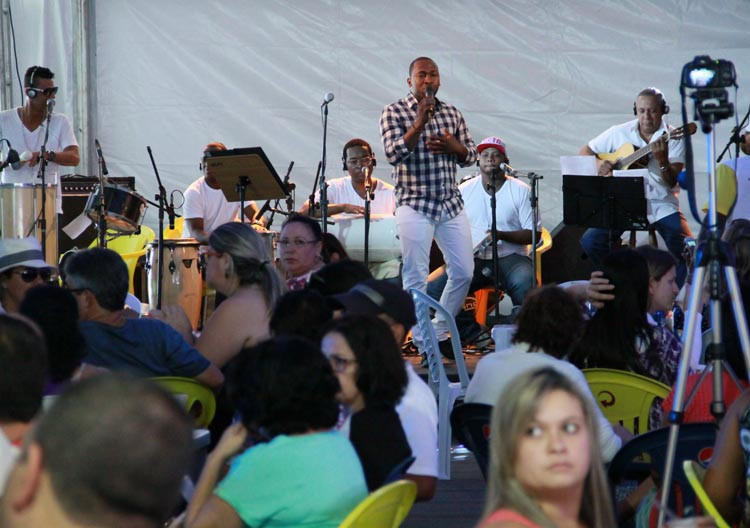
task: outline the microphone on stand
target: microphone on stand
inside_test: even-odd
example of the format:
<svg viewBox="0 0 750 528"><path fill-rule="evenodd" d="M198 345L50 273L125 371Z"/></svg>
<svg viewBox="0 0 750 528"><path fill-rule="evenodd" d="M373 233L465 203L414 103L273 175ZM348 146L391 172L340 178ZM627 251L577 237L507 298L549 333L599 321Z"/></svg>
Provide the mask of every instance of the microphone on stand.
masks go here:
<svg viewBox="0 0 750 528"><path fill-rule="evenodd" d="M101 147L99 142L98 139L95 139L95 145L98 157L101 163L102 167L102 171L103 175L108 175L108 171L106 165L105 160L103 156Z"/></svg>
<svg viewBox="0 0 750 528"><path fill-rule="evenodd" d="M170 231L175 229L175 219L174 206L173 193L170 193L170 203L168 211L169 227Z"/></svg>
<svg viewBox="0 0 750 528"><path fill-rule="evenodd" d="M329 92L325 94L323 102L321 105L321 109L322 108L327 105L334 100L334 94L331 92Z"/></svg>
<svg viewBox="0 0 750 528"><path fill-rule="evenodd" d="M47 118L49 119L53 111L55 104L55 100L53 99L48 99L46 104L47 108Z"/></svg>
<svg viewBox="0 0 750 528"><path fill-rule="evenodd" d="M516 170L506 163L501 163L499 166L502 171L511 176L518 177L528 177L535 173L528 171L524 171Z"/></svg>
<svg viewBox="0 0 750 528"><path fill-rule="evenodd" d="M4 170L7 166L11 165L14 170L17 170L21 165L21 161L19 155L17 151L9 147L8 153L6 159L0 166L0 170Z"/></svg>

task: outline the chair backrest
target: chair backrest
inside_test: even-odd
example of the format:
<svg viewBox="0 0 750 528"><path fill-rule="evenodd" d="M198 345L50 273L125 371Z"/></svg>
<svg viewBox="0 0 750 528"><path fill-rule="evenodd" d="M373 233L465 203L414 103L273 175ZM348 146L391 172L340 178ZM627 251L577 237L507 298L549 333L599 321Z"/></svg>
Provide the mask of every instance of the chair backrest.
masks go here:
<svg viewBox="0 0 750 528"><path fill-rule="evenodd" d="M434 390L438 390L441 385L447 387L448 379L442 361L442 356L439 350L438 339L435 329L431 322L432 317L430 311L435 310L436 314L441 314L447 323L459 379L463 393L469 385L469 375L465 363L462 351L459 334L454 317L438 302L417 289L411 289L410 293L414 302L417 319L417 324L422 335L423 342L421 351L427 355L429 370L429 381Z"/></svg>
<svg viewBox="0 0 750 528"><path fill-rule="evenodd" d="M670 428L664 427L637 436L622 446L609 465L608 476L614 493L615 486L625 478L631 479L631 472L634 468L643 470L647 476L650 471L656 472L660 480L663 473ZM707 460L712 454L717 431L716 425L712 423L688 423L680 426L676 446L675 461L690 459ZM681 516L693 513L697 507L696 497L684 473L680 471L673 471L672 487L669 492L669 507ZM645 459L652 461L644 464Z"/></svg>
<svg viewBox="0 0 750 528"><path fill-rule="evenodd" d="M165 240L170 239L179 239L183 238L182 235L184 223L184 217L176 217L174 224L174 229L169 229L168 224L165 224L164 231L163 230Z"/></svg>
<svg viewBox="0 0 750 528"><path fill-rule="evenodd" d="M344 519L339 528L369 528L373 527L386 528L395 528L399 527L409 512L416 497L417 487L414 482L406 480L399 480L378 489L371 493Z"/></svg>
<svg viewBox="0 0 750 528"><path fill-rule="evenodd" d="M688 459L683 461L683 470L688 481L694 492L701 504L705 513L712 517L718 528L729 528L729 524L725 521L709 497L702 484L705 472L705 468L697 461Z"/></svg>
<svg viewBox="0 0 750 528"><path fill-rule="evenodd" d="M486 481L489 458L489 437L492 406L479 403L464 403L454 407L450 417L452 430L457 440L473 453L483 475Z"/></svg>
<svg viewBox="0 0 750 528"><path fill-rule="evenodd" d="M542 262L541 255L552 247L552 238L550 232L546 228L542 227L541 234L541 239L538 243L536 249L536 267L535 271L537 284L542 285L542 268L541 270Z"/></svg>
<svg viewBox="0 0 750 528"><path fill-rule="evenodd" d="M129 275L129 292L134 295L134 276L137 264L139 259L146 254L148 246L155 238L155 233L150 227L142 225L140 234L136 234L120 236L113 238L107 242L107 248L117 252L123 259L128 267ZM99 241L98 236L88 247L98 247ZM108 237L117 235L115 231L108 230Z"/></svg>
<svg viewBox="0 0 750 528"><path fill-rule="evenodd" d="M152 379L164 387L175 395L186 395L185 408L188 413L195 418L196 426L203 428L208 427L214 417L216 410L216 399L214 394L211 390L192 378L174 377L166 376L168 377L156 377Z"/></svg>
<svg viewBox="0 0 750 528"><path fill-rule="evenodd" d="M670 387L651 378L630 372L611 369L593 368L583 370L584 374L598 405L609 422L614 425L619 424L636 435L648 430L649 414L653 400L657 397L666 398L670 391Z"/></svg>

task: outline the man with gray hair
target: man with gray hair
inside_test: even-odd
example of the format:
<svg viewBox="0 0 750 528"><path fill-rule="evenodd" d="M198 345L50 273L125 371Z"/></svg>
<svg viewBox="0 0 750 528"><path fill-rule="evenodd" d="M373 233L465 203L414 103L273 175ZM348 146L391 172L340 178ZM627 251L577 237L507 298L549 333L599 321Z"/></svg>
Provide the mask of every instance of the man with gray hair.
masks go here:
<svg viewBox="0 0 750 528"><path fill-rule="evenodd" d="M39 423L28 440L8 480L6 491L0 502L0 528L28 526L81 527L85 526L157 528L171 516L180 496L180 484L189 467L192 451L192 424L176 400L166 391L148 380L117 374L102 374L74 384L60 396Z"/></svg>

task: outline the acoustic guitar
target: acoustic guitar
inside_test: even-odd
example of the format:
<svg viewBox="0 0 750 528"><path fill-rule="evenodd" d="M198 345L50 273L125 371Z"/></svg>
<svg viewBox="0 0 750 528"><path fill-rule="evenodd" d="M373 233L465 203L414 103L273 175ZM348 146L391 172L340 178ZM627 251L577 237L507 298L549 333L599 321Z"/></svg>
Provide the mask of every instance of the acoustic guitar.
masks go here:
<svg viewBox="0 0 750 528"><path fill-rule="evenodd" d="M642 159L652 153L652 143L637 149L630 143L625 143L618 148L615 152L597 154L597 158L613 163L613 170L625 170L631 167L636 168L645 167L648 163L648 159ZM696 123L692 122L675 129L669 133L664 133L661 137L667 140L675 140L680 139L687 135L693 135L697 129Z"/></svg>

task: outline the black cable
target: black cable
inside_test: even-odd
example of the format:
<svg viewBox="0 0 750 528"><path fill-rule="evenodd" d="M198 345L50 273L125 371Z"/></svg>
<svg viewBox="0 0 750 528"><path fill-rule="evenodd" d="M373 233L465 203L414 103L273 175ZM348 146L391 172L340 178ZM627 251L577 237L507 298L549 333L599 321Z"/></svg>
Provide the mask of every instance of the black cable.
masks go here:
<svg viewBox="0 0 750 528"><path fill-rule="evenodd" d="M21 81L20 73L18 67L17 48L16 44L15 33L12 14L11 7L11 3L9 0L8 5L8 14L11 28L12 46L15 62L15 66L18 82L19 83L20 97L21 104L23 104L23 89Z"/></svg>

